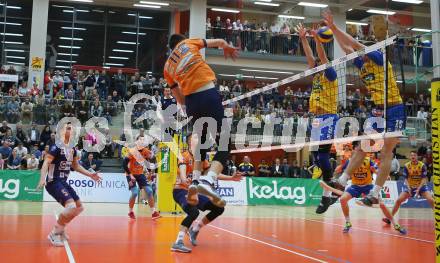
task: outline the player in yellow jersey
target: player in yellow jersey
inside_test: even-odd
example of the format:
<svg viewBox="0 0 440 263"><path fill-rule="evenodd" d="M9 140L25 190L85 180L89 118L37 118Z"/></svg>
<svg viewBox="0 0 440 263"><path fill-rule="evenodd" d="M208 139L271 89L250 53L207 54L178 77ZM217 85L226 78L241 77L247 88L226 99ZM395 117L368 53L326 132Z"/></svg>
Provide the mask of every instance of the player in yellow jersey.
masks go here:
<svg viewBox="0 0 440 263"><path fill-rule="evenodd" d="M318 141L333 140L336 123L338 119L337 111L338 87L337 74L333 66L313 75L312 90L309 102L310 108L310 112L314 114L314 118L312 122L312 129L311 140ZM300 23L296 28L300 38L307 60L309 68L313 68L319 65L328 63L329 61L321 42L317 39L317 30L308 30L315 40L318 59L315 59L312 50L306 37L307 29ZM330 161L330 157L331 143L330 144L320 145L318 151L313 151L314 160L322 172L322 180L328 184L332 184L331 180L332 176L332 169ZM331 191L324 191L320 205L316 208L316 213L320 214L325 212L335 199L331 199ZM320 127L325 123L330 123L330 125Z"/></svg>
<svg viewBox="0 0 440 263"><path fill-rule="evenodd" d="M220 206L225 206L226 202L216 193L202 184L197 184L201 173L201 164L206 158L206 154L210 149L200 149L207 139L212 138L216 138L219 149L215 155L209 171L207 175L209 181L213 182L222 171L225 165L229 155L229 145L221 145L218 140L222 127L222 122L224 115L224 110L220 94L216 88L214 82L216 78L215 74L206 62L199 50L205 48L222 48L226 59L230 57L234 59L238 56L238 52L236 48L229 45L224 39L188 39L184 36L179 34L175 34L170 37L169 44L171 51L170 55L164 67L164 77L178 103L186 106L186 112L193 125L199 120L206 124L208 118L215 120L217 126L215 131L209 131L205 125L199 132L194 126L193 135L199 136L198 143L193 146L197 151L193 151L195 159L193 178L194 185L190 187L196 187L199 192L210 196L214 199L214 203Z"/></svg>
<svg viewBox="0 0 440 263"><path fill-rule="evenodd" d="M183 240L186 233L188 233L190 241L193 246L197 246L197 237L200 230L203 226L210 223L224 212L224 207L220 207L214 204L210 198L204 195L198 194L194 189L189 187L192 182L194 163L194 159L192 154L188 150L184 150L179 157L179 171L173 191L173 198L177 204L181 207L186 214L186 217L182 220L176 242L172 245L171 250L176 252L187 253L191 252L190 248L186 247ZM217 177L218 180L240 181L243 173L237 172L230 176L219 174ZM199 215L200 211L210 211L199 222L195 222ZM204 170L209 170L209 163L205 160L202 165Z"/></svg>
<svg viewBox="0 0 440 263"><path fill-rule="evenodd" d="M335 194L342 195L340 198L341 208L343 212L346 222L342 233L347 233L351 230L352 225L349 214L349 207L348 202L353 198L358 198L364 195L368 194L373 187L373 174L376 170L375 164L369 157L365 157L360 167L359 167L353 172L351 177L352 183L344 192L340 190L330 187L323 182L321 182L321 186L325 189L334 192ZM380 203L380 207L386 218L385 218L388 222L393 224L395 230L402 234L407 234L406 229L396 223L393 217L390 212L383 203L379 199ZM343 170L348 166L350 161L347 161L344 165Z"/></svg>
<svg viewBox="0 0 440 263"><path fill-rule="evenodd" d="M427 169L426 165L422 162L418 160L418 156L415 151L411 151L410 156L410 161L404 165L403 175L405 178L405 182L400 195L396 201L394 206L392 210L393 217L397 212L403 202L410 198L418 198L419 196L425 198L431 207L435 206L433 198L426 185L428 180L427 175ZM383 221L389 224L390 222L385 217Z"/></svg>
<svg viewBox="0 0 440 263"><path fill-rule="evenodd" d="M354 64L358 69L364 85L371 94L375 106L371 113L372 117L383 117L383 112L386 105L385 122L386 132L396 132L405 129L406 119L405 110L396 81L391 64L388 62L388 84L387 101L384 100L385 84L385 75L383 53L378 51L373 51L355 59ZM389 175L393 154L393 150L400 140L396 137L389 137L384 139L384 143L380 153L380 160L379 173L374 187L367 196L357 203L367 206L371 206L378 203L380 191ZM328 11L323 13L324 21L333 32L336 39L343 50L348 54L358 50L363 50L365 46L335 25L333 19L333 15ZM340 178L341 181L346 181L354 171L361 165L366 153L359 148L354 154L350 163L343 175ZM385 129L378 128L377 124L373 124L369 129L374 129L378 132L383 132Z"/></svg>

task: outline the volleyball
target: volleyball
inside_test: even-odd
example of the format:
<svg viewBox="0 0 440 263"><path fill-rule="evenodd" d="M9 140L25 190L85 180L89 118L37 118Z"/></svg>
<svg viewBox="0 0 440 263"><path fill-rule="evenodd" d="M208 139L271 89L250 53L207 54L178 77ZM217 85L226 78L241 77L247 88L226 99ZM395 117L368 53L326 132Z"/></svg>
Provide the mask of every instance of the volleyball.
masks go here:
<svg viewBox="0 0 440 263"><path fill-rule="evenodd" d="M318 37L319 41L323 43L327 43L333 40L333 33L331 29L325 26L326 27L321 27L318 31Z"/></svg>

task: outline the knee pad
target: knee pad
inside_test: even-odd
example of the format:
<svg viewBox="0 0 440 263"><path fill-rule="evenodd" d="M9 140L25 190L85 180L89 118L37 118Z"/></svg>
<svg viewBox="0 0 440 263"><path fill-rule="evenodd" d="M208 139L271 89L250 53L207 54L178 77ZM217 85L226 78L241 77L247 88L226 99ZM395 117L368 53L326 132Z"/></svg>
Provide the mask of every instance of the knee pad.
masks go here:
<svg viewBox="0 0 440 263"><path fill-rule="evenodd" d="M74 212L74 216L77 216L84 211L84 210L83 206L79 206L81 207L76 207Z"/></svg>
<svg viewBox="0 0 440 263"><path fill-rule="evenodd" d="M187 214L187 215L183 220L181 224L182 225L188 228L190 228L193 222L196 220L200 213L197 207L191 206L190 207L189 205L185 207L184 210Z"/></svg>
<svg viewBox="0 0 440 263"><path fill-rule="evenodd" d="M75 217L76 210L77 208L75 203L73 202L66 204L65 208L61 213L66 219L70 220L74 217Z"/></svg>
<svg viewBox="0 0 440 263"><path fill-rule="evenodd" d="M225 209L223 208L225 207L220 207L214 206L210 212L206 215L206 217L210 222L217 218L218 216L222 215Z"/></svg>
<svg viewBox="0 0 440 263"><path fill-rule="evenodd" d="M136 186L132 187L130 190L131 194L131 198L135 198L137 197L139 192L139 188Z"/></svg>
<svg viewBox="0 0 440 263"><path fill-rule="evenodd" d="M214 160L219 162L224 166L222 167L226 167L227 163L225 162L228 160L229 156L229 152L225 151L218 151L215 155L213 159Z"/></svg>
<svg viewBox="0 0 440 263"><path fill-rule="evenodd" d="M153 191L151 185L146 185L144 189L145 189L148 199L149 198L153 197Z"/></svg>

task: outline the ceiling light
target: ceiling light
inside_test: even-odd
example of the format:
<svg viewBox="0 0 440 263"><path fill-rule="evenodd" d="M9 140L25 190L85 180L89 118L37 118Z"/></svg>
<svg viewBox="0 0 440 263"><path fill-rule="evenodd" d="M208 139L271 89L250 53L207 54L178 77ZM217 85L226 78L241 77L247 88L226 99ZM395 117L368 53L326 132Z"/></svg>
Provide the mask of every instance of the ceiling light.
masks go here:
<svg viewBox="0 0 440 263"><path fill-rule="evenodd" d="M295 74L292 72L276 71L265 70L253 69L241 69L241 71L252 72L260 72L267 73L284 74Z"/></svg>
<svg viewBox="0 0 440 263"><path fill-rule="evenodd" d="M353 8L351 8L347 10L349 12L353 10Z"/></svg>
<svg viewBox="0 0 440 263"><path fill-rule="evenodd" d="M403 83L403 81L401 80L396 80L396 83Z"/></svg>
<svg viewBox="0 0 440 263"><path fill-rule="evenodd" d="M118 66L123 67L124 65L124 64L110 63L105 63L105 65L110 66Z"/></svg>
<svg viewBox="0 0 440 263"><path fill-rule="evenodd" d="M420 0L391 0L394 2L398 2L412 4L420 4L424 2Z"/></svg>
<svg viewBox="0 0 440 263"><path fill-rule="evenodd" d="M123 57L113 56L109 56L110 59L116 59L125 60L129 60L129 57Z"/></svg>
<svg viewBox="0 0 440 263"><path fill-rule="evenodd" d="M22 9L22 7L18 6L13 6L7 5L6 8L11 9ZM4 6L4 4L0 4L0 6Z"/></svg>
<svg viewBox="0 0 440 263"><path fill-rule="evenodd" d="M18 26L22 26L22 24L20 23L4 22L0 22L0 24L13 25Z"/></svg>
<svg viewBox="0 0 440 263"><path fill-rule="evenodd" d="M351 21L346 21L346 24L354 25L358 25L365 26L369 24L367 23L357 22Z"/></svg>
<svg viewBox="0 0 440 263"><path fill-rule="evenodd" d="M253 77L256 79L261 79L274 80L278 80L278 78L270 77L258 76Z"/></svg>
<svg viewBox="0 0 440 263"><path fill-rule="evenodd" d="M122 41L117 41L118 44L124 44L135 45L138 43L134 42Z"/></svg>
<svg viewBox="0 0 440 263"><path fill-rule="evenodd" d="M431 32L431 30L430 29L416 28L411 28L411 31L422 32Z"/></svg>
<svg viewBox="0 0 440 263"><path fill-rule="evenodd" d="M104 13L105 11L97 9L94 9L92 10L93 12Z"/></svg>
<svg viewBox="0 0 440 263"><path fill-rule="evenodd" d="M75 2L79 2L92 3L95 1L93 0L70 0L68 1Z"/></svg>
<svg viewBox="0 0 440 263"><path fill-rule="evenodd" d="M151 8L160 9L161 7L162 6L151 5L135 4L132 5L135 7Z"/></svg>
<svg viewBox="0 0 440 263"><path fill-rule="evenodd" d="M70 66L58 65L56 65L56 68L59 68L70 69Z"/></svg>
<svg viewBox="0 0 440 263"><path fill-rule="evenodd" d="M7 61L7 64L20 65L24 66L26 64L22 62L17 62Z"/></svg>
<svg viewBox="0 0 440 263"><path fill-rule="evenodd" d="M366 11L369 13L379 14L386 15L393 15L397 12L391 11L380 10L374 9L370 9Z"/></svg>
<svg viewBox="0 0 440 263"><path fill-rule="evenodd" d="M53 4L55 5L52 5L52 7L63 8L74 8L71 6L57 5Z"/></svg>
<svg viewBox="0 0 440 263"><path fill-rule="evenodd" d="M124 31L121 33L125 34L136 35L137 34L142 35L146 35L146 33L140 33L142 32L137 33L137 32Z"/></svg>
<svg viewBox="0 0 440 263"><path fill-rule="evenodd" d="M82 38L78 38L64 37L60 37L61 40L70 40L79 41L83 41L83 39Z"/></svg>
<svg viewBox="0 0 440 263"><path fill-rule="evenodd" d="M11 36L23 36L23 34L9 33L0 33L0 35Z"/></svg>
<svg viewBox="0 0 440 263"><path fill-rule="evenodd" d="M346 86L354 86L354 84L350 83L346 83Z"/></svg>
<svg viewBox="0 0 440 263"><path fill-rule="evenodd" d="M134 53L134 51L132 50L116 49L111 50L114 52L130 53Z"/></svg>
<svg viewBox="0 0 440 263"><path fill-rule="evenodd" d="M79 49L82 47L76 46L71 46L63 45L58 45L58 47L62 48L75 49Z"/></svg>
<svg viewBox="0 0 440 263"><path fill-rule="evenodd" d="M77 61L63 60L56 60L56 62L65 63L76 63Z"/></svg>
<svg viewBox="0 0 440 263"><path fill-rule="evenodd" d="M254 4L259 5L271 6L276 7L280 6L281 5L277 3L261 2L254 2Z"/></svg>
<svg viewBox="0 0 440 263"><path fill-rule="evenodd" d="M212 11L222 12L235 13L240 13L240 11L238 10L231 9L215 8L211 8Z"/></svg>
<svg viewBox="0 0 440 263"><path fill-rule="evenodd" d="M295 19L305 19L305 17L300 16L284 15L278 15L279 18Z"/></svg>
<svg viewBox="0 0 440 263"><path fill-rule="evenodd" d="M85 31L88 29L84 28L72 27L60 27L63 29L70 30L74 30Z"/></svg>
<svg viewBox="0 0 440 263"><path fill-rule="evenodd" d="M23 45L24 43L23 42L9 41L2 41L2 43L7 44L12 44Z"/></svg>
<svg viewBox="0 0 440 263"><path fill-rule="evenodd" d="M15 56L11 56L7 55L4 57L8 58L23 59L27 59L25 57Z"/></svg>
<svg viewBox="0 0 440 263"><path fill-rule="evenodd" d="M10 52L15 52L24 53L25 51L25 50L11 49L6 49L3 51Z"/></svg>
<svg viewBox="0 0 440 263"><path fill-rule="evenodd" d="M76 12L82 12L86 13L91 12L89 10L75 9ZM63 12L68 13L72 13L75 11L71 10L63 10Z"/></svg>
<svg viewBox="0 0 440 263"><path fill-rule="evenodd" d="M147 71L147 74L152 74L152 72L151 71Z"/></svg>
<svg viewBox="0 0 440 263"><path fill-rule="evenodd" d="M328 5L326 4L313 3L307 2L301 2L297 4L301 6L315 7L324 8L328 7Z"/></svg>
<svg viewBox="0 0 440 263"><path fill-rule="evenodd" d="M153 19L153 17L147 16L139 16L140 19ZM129 13L128 16L135 16L137 15L133 13Z"/></svg>
<svg viewBox="0 0 440 263"><path fill-rule="evenodd" d="M67 53L57 53L57 55L68 56L78 56L78 54L71 53L73 54Z"/></svg>
<svg viewBox="0 0 440 263"><path fill-rule="evenodd" d="M169 3L157 2L144 1L140 1L140 4L153 5L165 6L169 6Z"/></svg>

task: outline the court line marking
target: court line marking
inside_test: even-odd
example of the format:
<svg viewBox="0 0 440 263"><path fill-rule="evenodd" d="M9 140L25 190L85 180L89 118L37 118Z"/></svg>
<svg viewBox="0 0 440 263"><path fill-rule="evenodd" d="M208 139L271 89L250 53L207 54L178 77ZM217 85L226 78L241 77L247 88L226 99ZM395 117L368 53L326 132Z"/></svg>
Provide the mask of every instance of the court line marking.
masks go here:
<svg viewBox="0 0 440 263"><path fill-rule="evenodd" d="M64 246L68 259L70 263L76 263L76 261L75 260L72 252L68 242L67 239L64 239L63 242ZM58 216L55 211L54 213L55 219L58 220Z"/></svg>
<svg viewBox="0 0 440 263"><path fill-rule="evenodd" d="M289 253L304 257L305 258L318 262L325 263L327 263L328 262L317 258L312 257L298 252L281 247L264 241L247 236L233 231L216 226L212 225L207 225L209 226L228 233L247 239L275 248Z"/></svg>
<svg viewBox="0 0 440 263"><path fill-rule="evenodd" d="M374 233L379 234L396 237L406 239L423 242L433 244L436 242L432 241L416 238L407 236L394 234L378 231L364 228L358 227L353 227L351 228L360 230ZM344 227L344 225L333 223L326 222L318 220L309 219L303 218L304 220L314 222L331 225L339 226Z"/></svg>

